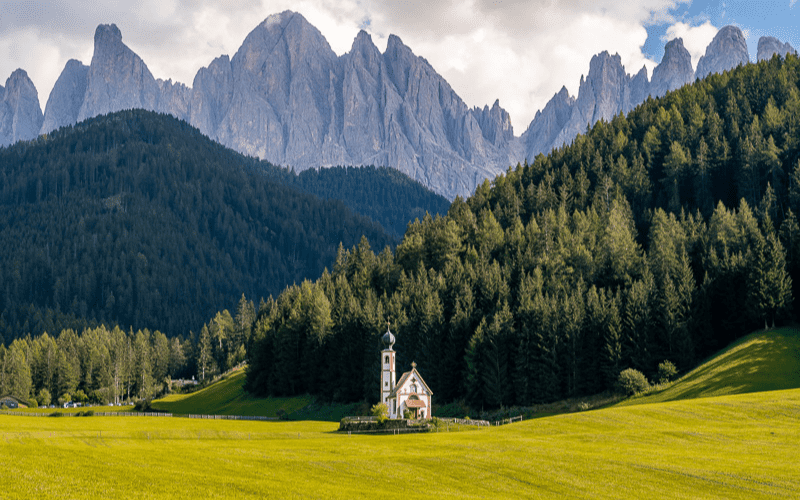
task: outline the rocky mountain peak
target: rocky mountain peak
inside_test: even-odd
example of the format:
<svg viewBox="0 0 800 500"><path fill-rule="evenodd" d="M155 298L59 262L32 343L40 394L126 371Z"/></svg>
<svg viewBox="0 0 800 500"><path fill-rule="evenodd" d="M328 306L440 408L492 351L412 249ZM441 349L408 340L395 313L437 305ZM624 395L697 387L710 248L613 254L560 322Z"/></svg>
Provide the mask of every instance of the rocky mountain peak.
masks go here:
<svg viewBox="0 0 800 500"><path fill-rule="evenodd" d="M64 69L55 84L47 101L41 132L43 134L64 126L76 123L80 109L85 97L87 87L89 67L77 60L71 59L67 63Z"/></svg>
<svg viewBox="0 0 800 500"><path fill-rule="evenodd" d="M663 96L669 91L677 89L685 85L693 82L695 78L695 73L692 66L691 56L687 49L684 47L682 38L676 38L666 43L664 55L660 64L654 69L650 92L652 96L657 97Z"/></svg>
<svg viewBox="0 0 800 500"><path fill-rule="evenodd" d="M513 140L514 136L513 127L511 123L510 114L500 106L499 99L497 99L491 108L485 105L482 109L474 107L473 112L480 127L484 138L492 144L496 146L501 146Z"/></svg>
<svg viewBox="0 0 800 500"><path fill-rule="evenodd" d="M36 88L28 76L27 72L21 69L17 69L7 79L4 91L0 93L0 146L4 146L20 140L29 140L37 137L42 124L43 118Z"/></svg>
<svg viewBox="0 0 800 500"><path fill-rule="evenodd" d="M95 116L125 109L138 109L158 110L158 105L160 90L153 76L142 59L123 43L121 33L115 24L98 26L95 35L94 53L88 73L88 79L85 97L78 115L78 121Z"/></svg>
<svg viewBox="0 0 800 500"><path fill-rule="evenodd" d="M102 45L112 45L122 42L122 34L118 27L114 24L100 24L96 29L94 39L95 46Z"/></svg>
<svg viewBox="0 0 800 500"><path fill-rule="evenodd" d="M788 42L784 43L780 42L777 38L771 37L761 37L758 42L757 55L757 59L758 61L771 59L776 53L784 58L787 54L792 54L797 55L797 52Z"/></svg>
<svg viewBox="0 0 800 500"><path fill-rule="evenodd" d="M745 38L741 30L737 27L728 25L719 30L706 50L705 55L701 57L698 63L696 74L697 78L701 79L713 73L721 73L736 67L741 64L745 64L749 63L749 56Z"/></svg>

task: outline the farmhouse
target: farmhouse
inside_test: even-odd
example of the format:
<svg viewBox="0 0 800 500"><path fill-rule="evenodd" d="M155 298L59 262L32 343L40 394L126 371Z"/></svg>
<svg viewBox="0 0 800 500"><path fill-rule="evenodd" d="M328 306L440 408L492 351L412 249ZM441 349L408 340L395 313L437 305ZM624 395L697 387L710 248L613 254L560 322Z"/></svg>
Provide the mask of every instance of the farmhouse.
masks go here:
<svg viewBox="0 0 800 500"><path fill-rule="evenodd" d="M17 398L9 395L6 396L0 397L0 407L4 406L9 409L27 408L27 404L26 404Z"/></svg>
<svg viewBox="0 0 800 500"><path fill-rule="evenodd" d="M390 418L402 417L407 409L411 411L416 419L423 418L430 418L432 414L432 392L419 373L416 368L416 362L411 364L412 369L402 374L400 378L396 383L395 360L395 352L393 348L395 337L387 327L387 331L382 338L384 348L381 353L382 361L381 390L381 402L387 405Z"/></svg>

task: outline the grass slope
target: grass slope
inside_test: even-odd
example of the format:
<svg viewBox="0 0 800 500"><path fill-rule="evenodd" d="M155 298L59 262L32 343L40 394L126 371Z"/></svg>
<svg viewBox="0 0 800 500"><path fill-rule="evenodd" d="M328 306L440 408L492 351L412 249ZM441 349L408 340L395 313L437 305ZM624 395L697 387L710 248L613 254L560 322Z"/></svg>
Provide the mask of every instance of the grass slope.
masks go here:
<svg viewBox="0 0 800 500"><path fill-rule="evenodd" d="M276 417L279 409L291 414L309 405L314 400L310 396L286 398L256 398L249 395L243 388L245 377L245 369L238 369L216 382L202 389L190 394L173 394L153 402L152 407L158 410L178 414L208 414Z"/></svg>
<svg viewBox="0 0 800 500"><path fill-rule="evenodd" d="M206 414L278 417L278 411L282 409L291 420L339 421L345 416L359 414L363 409L359 408L360 404L326 404L317 402L312 396L258 398L250 395L243 388L246 376L244 369L239 369L198 391L188 394L173 394L153 402L152 407L157 410L178 414Z"/></svg>
<svg viewBox="0 0 800 500"><path fill-rule="evenodd" d="M764 332L757 332L746 336L720 352L664 389L651 392L644 396L623 401L620 405L635 404L643 404L727 395L800 388L800 330L786 327Z"/></svg>
<svg viewBox="0 0 800 500"><path fill-rule="evenodd" d="M0 491L12 498L32 497L111 498L377 498L390 491L399 498L582 498L605 499L632 498L795 498L800 488L800 470L796 466L800 445L800 390L766 392L608 409L556 416L475 432L393 436L349 436L335 433L336 424L319 422L257 422L155 418L96 417L90 418L40 418L0 416Z"/></svg>

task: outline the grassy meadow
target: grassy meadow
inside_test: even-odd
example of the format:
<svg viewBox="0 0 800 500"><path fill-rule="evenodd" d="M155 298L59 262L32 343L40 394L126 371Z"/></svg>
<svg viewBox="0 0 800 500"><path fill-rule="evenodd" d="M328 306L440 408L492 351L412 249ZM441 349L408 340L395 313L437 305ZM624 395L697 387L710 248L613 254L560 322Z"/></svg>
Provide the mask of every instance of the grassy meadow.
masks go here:
<svg viewBox="0 0 800 500"><path fill-rule="evenodd" d="M800 388L800 330L788 327L767 331L755 332L739 340L710 358L699 366L663 389L656 389L643 396L629 399L620 403L621 405L644 404L678 400L796 388Z"/></svg>
<svg viewBox="0 0 800 500"><path fill-rule="evenodd" d="M38 418L0 415L0 498L378 498L387 494L402 498L583 498L602 499L667 497L672 499L717 498L721 499L796 498L800 487L800 388L796 376L798 331L788 329L756 334L745 338L662 391L609 408L547 417L476 431L402 435L349 435L337 433L337 423L316 421L258 422L149 417ZM194 414L203 403L210 414L242 409L240 373L196 393L163 401L178 413L182 403ZM264 408L289 410L286 400L261 400Z"/></svg>
<svg viewBox="0 0 800 500"><path fill-rule="evenodd" d="M616 408L549 417L480 431L390 436L350 436L337 434L335 422L249 422L137 417L48 418L0 416L0 490L9 497L132 498L354 498L377 497L389 489L399 497L478 498L653 498L669 492L669 498L795 498L800 486L797 458L800 452L800 390L787 390Z"/></svg>
<svg viewBox="0 0 800 500"><path fill-rule="evenodd" d="M281 410L293 420L313 419L339 422L344 416L353 415L358 404L326 404L317 402L312 396L298 397L284 397L257 398L248 394L243 388L245 377L245 369L238 369L215 383L190 394L173 394L152 402L152 407L156 410L180 415L191 414L207 414L278 417Z"/></svg>

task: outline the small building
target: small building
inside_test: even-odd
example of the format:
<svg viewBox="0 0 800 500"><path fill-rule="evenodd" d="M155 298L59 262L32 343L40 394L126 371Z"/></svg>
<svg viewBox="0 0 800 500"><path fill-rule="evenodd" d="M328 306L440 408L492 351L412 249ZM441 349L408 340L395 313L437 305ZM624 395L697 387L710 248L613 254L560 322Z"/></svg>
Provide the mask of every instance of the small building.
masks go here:
<svg viewBox="0 0 800 500"><path fill-rule="evenodd" d="M0 397L0 407L4 406L9 409L27 408L27 404L15 397L9 395Z"/></svg>
<svg viewBox="0 0 800 500"><path fill-rule="evenodd" d="M382 361L381 390L381 402L387 405L390 418L401 418L406 410L410 410L416 419L432 417L432 392L419 373L416 367L416 362L411 364L412 369L402 374L400 378L396 383L395 360L395 352L393 348L395 337L387 327L387 331L382 338L384 348L381 353Z"/></svg>

